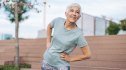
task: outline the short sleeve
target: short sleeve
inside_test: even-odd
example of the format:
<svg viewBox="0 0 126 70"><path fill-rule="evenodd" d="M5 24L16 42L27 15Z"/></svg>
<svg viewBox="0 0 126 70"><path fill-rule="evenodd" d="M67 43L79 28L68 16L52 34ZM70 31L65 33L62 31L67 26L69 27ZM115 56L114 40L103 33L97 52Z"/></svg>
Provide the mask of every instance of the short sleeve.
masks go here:
<svg viewBox="0 0 126 70"><path fill-rule="evenodd" d="M56 19L55 19L51 21L50 24L53 29L55 24Z"/></svg>
<svg viewBox="0 0 126 70"><path fill-rule="evenodd" d="M77 46L80 47L85 47L87 44L87 42L84 36L82 35L80 35L77 40Z"/></svg>
<svg viewBox="0 0 126 70"><path fill-rule="evenodd" d="M59 20L61 18L58 17L54 19L50 22L51 27L54 28L54 27Z"/></svg>

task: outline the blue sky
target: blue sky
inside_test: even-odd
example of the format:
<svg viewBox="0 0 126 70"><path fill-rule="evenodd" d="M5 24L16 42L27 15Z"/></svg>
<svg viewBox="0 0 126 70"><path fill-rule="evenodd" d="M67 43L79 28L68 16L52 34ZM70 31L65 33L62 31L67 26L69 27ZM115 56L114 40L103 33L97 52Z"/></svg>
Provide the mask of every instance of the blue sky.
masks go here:
<svg viewBox="0 0 126 70"><path fill-rule="evenodd" d="M113 19L115 21L120 21L118 20L126 18L126 0L47 0L47 10L46 14L47 12L46 21L46 27L50 21L57 17L64 17L65 19L65 11L67 6L72 3L78 3L80 4L82 8L82 12L86 13L93 16L97 16L99 17L106 16L108 20L109 19ZM40 5L39 9L42 11L41 13L37 13L33 10L27 14L31 15L30 16L29 19L26 20L20 23L20 30L19 37L24 38L36 38L37 36L38 29L39 30L44 28L43 26L43 5ZM10 23L7 19L6 13L3 12L1 8L0 10L0 33L9 33L13 35L14 37L15 31L15 25ZM42 0L37 1L42 4Z"/></svg>

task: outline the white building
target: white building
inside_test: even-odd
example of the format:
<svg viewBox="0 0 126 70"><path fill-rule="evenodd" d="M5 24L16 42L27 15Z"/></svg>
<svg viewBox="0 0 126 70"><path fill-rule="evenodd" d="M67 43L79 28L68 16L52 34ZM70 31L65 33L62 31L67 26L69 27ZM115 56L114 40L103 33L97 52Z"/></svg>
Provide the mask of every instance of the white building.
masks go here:
<svg viewBox="0 0 126 70"><path fill-rule="evenodd" d="M93 16L83 13L82 13L81 17L77 22L78 27L80 27L82 29L84 36L93 36L98 35L96 36L101 35L106 35L105 30L106 32L106 29L109 25L109 21L104 18L97 17Z"/></svg>
<svg viewBox="0 0 126 70"><path fill-rule="evenodd" d="M38 38L46 38L47 32L45 29L41 29L43 30L39 30L38 33Z"/></svg>
<svg viewBox="0 0 126 70"><path fill-rule="evenodd" d="M0 40L9 40L13 38L11 34L0 33Z"/></svg>

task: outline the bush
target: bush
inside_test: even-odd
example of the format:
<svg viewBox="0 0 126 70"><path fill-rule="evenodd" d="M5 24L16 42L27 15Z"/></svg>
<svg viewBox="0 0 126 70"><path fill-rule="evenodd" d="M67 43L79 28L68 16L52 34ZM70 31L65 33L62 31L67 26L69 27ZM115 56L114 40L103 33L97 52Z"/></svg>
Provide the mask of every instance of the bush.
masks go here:
<svg viewBox="0 0 126 70"><path fill-rule="evenodd" d="M21 63L19 67L22 68L31 68L31 65L29 64L23 63L22 65Z"/></svg>
<svg viewBox="0 0 126 70"><path fill-rule="evenodd" d="M114 22L110 21L109 24L110 24L106 31L109 35L114 35L118 34L118 33L120 30L120 25Z"/></svg>
<svg viewBox="0 0 126 70"><path fill-rule="evenodd" d="M5 66L1 65L0 66L0 70L3 70L3 67Z"/></svg>
<svg viewBox="0 0 126 70"><path fill-rule="evenodd" d="M126 19L122 19L124 20L120 20L121 24L122 25L120 25L122 30L125 31L126 31Z"/></svg>
<svg viewBox="0 0 126 70"><path fill-rule="evenodd" d="M20 68L31 68L31 65L30 64L22 63L24 64L20 64L18 69L18 67L14 67L16 66L13 64L0 65L0 70L20 70Z"/></svg>
<svg viewBox="0 0 126 70"><path fill-rule="evenodd" d="M3 70L21 70L19 68L14 66L15 65L4 65L4 66Z"/></svg>

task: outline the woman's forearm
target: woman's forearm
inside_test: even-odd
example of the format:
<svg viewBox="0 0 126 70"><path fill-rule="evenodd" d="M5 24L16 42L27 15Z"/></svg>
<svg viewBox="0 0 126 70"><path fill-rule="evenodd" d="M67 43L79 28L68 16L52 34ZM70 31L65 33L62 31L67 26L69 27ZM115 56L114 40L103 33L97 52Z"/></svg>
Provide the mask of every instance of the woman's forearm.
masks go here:
<svg viewBox="0 0 126 70"><path fill-rule="evenodd" d="M79 61L83 60L88 59L90 58L90 54L82 55L71 55L71 56L65 53L61 53L61 57L60 55L61 59L65 60L69 62Z"/></svg>
<svg viewBox="0 0 126 70"><path fill-rule="evenodd" d="M91 50L90 52L89 46L88 46L81 48L83 54L82 55L70 56L70 60L71 62L76 61L78 61L90 58L91 56Z"/></svg>
<svg viewBox="0 0 126 70"><path fill-rule="evenodd" d="M90 55L78 55L74 56L70 56L70 62L79 61L87 59L91 58L90 57Z"/></svg>
<svg viewBox="0 0 126 70"><path fill-rule="evenodd" d="M50 46L51 39L52 29L50 25L50 23L47 28L47 38L46 43L48 49Z"/></svg>
<svg viewBox="0 0 126 70"><path fill-rule="evenodd" d="M65 53L66 52L61 53L60 57L62 57L60 58L69 62L79 61L84 60L90 58L91 54L89 47L88 46L86 47L81 48L82 52L82 54L76 55L72 55L70 56L69 54Z"/></svg>

